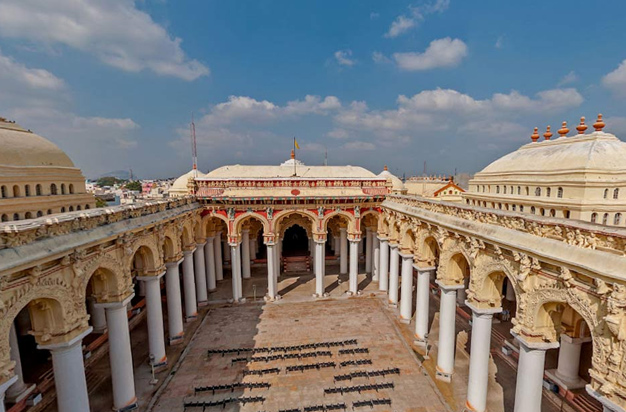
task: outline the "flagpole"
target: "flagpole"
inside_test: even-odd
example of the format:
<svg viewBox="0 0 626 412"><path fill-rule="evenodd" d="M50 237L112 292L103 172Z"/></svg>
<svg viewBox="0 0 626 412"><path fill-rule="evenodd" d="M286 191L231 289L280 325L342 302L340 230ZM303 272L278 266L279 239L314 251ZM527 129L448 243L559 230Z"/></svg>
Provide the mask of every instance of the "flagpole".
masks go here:
<svg viewBox="0 0 626 412"><path fill-rule="evenodd" d="M296 149L296 139L294 135L293 145L294 143L294 149L293 147L294 155L294 177L297 176L296 165L296 159L295 155Z"/></svg>

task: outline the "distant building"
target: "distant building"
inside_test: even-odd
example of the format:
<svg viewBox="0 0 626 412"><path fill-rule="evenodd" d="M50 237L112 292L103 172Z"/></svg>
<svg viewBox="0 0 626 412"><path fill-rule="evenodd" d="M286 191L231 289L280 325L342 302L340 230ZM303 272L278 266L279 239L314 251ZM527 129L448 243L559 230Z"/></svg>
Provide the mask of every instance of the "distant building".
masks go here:
<svg viewBox="0 0 626 412"><path fill-rule="evenodd" d="M463 202L462 194L466 191L456 184L452 177L436 176L417 176L415 177L410 177L404 184L408 194L420 196L430 199L451 202Z"/></svg>

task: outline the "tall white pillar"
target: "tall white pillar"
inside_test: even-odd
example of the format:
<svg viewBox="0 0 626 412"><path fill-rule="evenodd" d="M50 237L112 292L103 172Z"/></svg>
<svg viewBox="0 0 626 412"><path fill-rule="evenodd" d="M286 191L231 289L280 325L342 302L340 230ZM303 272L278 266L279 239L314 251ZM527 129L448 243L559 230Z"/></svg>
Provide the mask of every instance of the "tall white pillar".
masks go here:
<svg viewBox="0 0 626 412"><path fill-rule="evenodd" d="M243 297L241 271L241 244L237 243L236 245L231 245L231 256L232 278L233 296L233 300L236 302L240 301Z"/></svg>
<svg viewBox="0 0 626 412"><path fill-rule="evenodd" d="M427 270L418 268L416 299L416 318L415 343L420 346L425 347L427 342L429 321L429 309L430 287L430 279L431 273L434 269Z"/></svg>
<svg viewBox="0 0 626 412"><path fill-rule="evenodd" d="M400 318L403 323L409 323L412 317L413 273L413 255L409 254L400 254L402 261L401 295L400 308Z"/></svg>
<svg viewBox="0 0 626 412"><path fill-rule="evenodd" d="M378 237L376 232L373 232L372 241L373 268L372 269L372 281L379 281L380 265L380 245Z"/></svg>
<svg viewBox="0 0 626 412"><path fill-rule="evenodd" d="M544 370L545 358L546 350L558 347L558 342L550 343L528 343L522 338L516 336L520 344L520 348L517 375L514 412L541 412L541 406Z"/></svg>
<svg viewBox="0 0 626 412"><path fill-rule="evenodd" d="M215 269L215 273L216 281L220 281L223 280L223 272L222 247L221 232L217 232L217 233L214 239L214 249Z"/></svg>
<svg viewBox="0 0 626 412"><path fill-rule="evenodd" d="M192 251L184 251L183 268L183 285L184 293L185 315L186 322L194 321L197 317L197 304L196 287L194 277L193 267L191 257L192 259Z"/></svg>
<svg viewBox="0 0 626 412"><path fill-rule="evenodd" d="M180 287L179 262L166 262L166 291L167 299L168 321L168 330L169 344L171 345L183 342L184 334L183 322L182 305Z"/></svg>
<svg viewBox="0 0 626 412"><path fill-rule="evenodd" d="M90 411L88 396L83 358L82 345L82 339L91 332L91 327L68 342L56 344L46 345L38 345L38 349L45 349L51 352L55 382L55 389L57 397L57 405L59 411L86 412Z"/></svg>
<svg viewBox="0 0 626 412"><path fill-rule="evenodd" d="M129 409L134 405L136 406L137 402L135 390L133 364L127 310L127 305L135 294L128 296L123 302L97 303L106 309L106 313L109 337L109 353L112 385L113 389L113 409L117 411Z"/></svg>
<svg viewBox="0 0 626 412"><path fill-rule="evenodd" d="M268 288L268 298L273 301L277 296L277 287L275 263L276 254L275 251L275 245L272 243L267 243L267 266Z"/></svg>
<svg viewBox="0 0 626 412"><path fill-rule="evenodd" d="M358 243L358 258L359 256L364 254L364 240L362 234L361 236Z"/></svg>
<svg viewBox="0 0 626 412"><path fill-rule="evenodd" d="M470 303L466 303L472 310L471 350L466 407L471 411L480 412L485 412L487 407L488 382L489 372L490 346L492 322L493 314L501 312L501 308L487 309L480 309L475 307Z"/></svg>
<svg viewBox="0 0 626 412"><path fill-rule="evenodd" d="M587 382L579 376L580 360L581 351L583 343L591 341L591 337L583 338L573 338L566 334L561 334L560 339L560 345L557 369L546 371L546 374L551 378L561 387L568 390L578 389L586 386Z"/></svg>
<svg viewBox="0 0 626 412"><path fill-rule="evenodd" d="M10 347L10 358L15 364L13 372L15 375L15 383L9 386L6 392L6 397L9 402L14 403L18 403L30 394L35 389L36 385L32 384L27 384L24 382L19 345L15 324L13 323L10 329L9 341ZM5 394L3 390L0 390L1 394ZM0 407L2 407L2 402L0 402Z"/></svg>
<svg viewBox="0 0 626 412"><path fill-rule="evenodd" d="M208 303L208 299L207 280L205 266L205 262L204 249L205 243L198 243L193 254L193 267L190 260L189 267L194 270L196 285L196 290L198 305L203 306Z"/></svg>
<svg viewBox="0 0 626 412"><path fill-rule="evenodd" d="M276 282L280 276L280 275L282 268L282 241L279 237L275 243L274 251L275 255L275 264L274 266L275 270L275 274Z"/></svg>
<svg viewBox="0 0 626 412"><path fill-rule="evenodd" d="M349 277L349 292L353 294L357 294L358 290L358 248L359 240L358 239L354 240L350 240L350 254Z"/></svg>
<svg viewBox="0 0 626 412"><path fill-rule="evenodd" d="M208 237L207 242L204 249L205 259L205 266L207 282L207 288L210 293L216 290L215 252L214 237Z"/></svg>
<svg viewBox="0 0 626 412"><path fill-rule="evenodd" d="M103 308L99 308L95 306L96 300L94 297L90 297L87 299L88 303L88 311L90 315L91 324L93 328L93 333L101 334L106 332L106 319L105 312Z"/></svg>
<svg viewBox="0 0 626 412"><path fill-rule="evenodd" d="M388 278L389 270L389 246L387 238L379 238L380 242L380 253L379 276L379 291L387 291L389 288L389 276Z"/></svg>
<svg viewBox="0 0 626 412"><path fill-rule="evenodd" d="M365 269L366 273L372 273L373 254L373 233L371 228L366 228L366 234L365 257Z"/></svg>
<svg viewBox="0 0 626 412"><path fill-rule="evenodd" d="M167 364L167 358L165 350L164 333L160 280L165 272L157 276L152 276L138 277L137 279L145 283L146 291L147 322L148 330L149 352L153 360L152 364L155 368L163 366Z"/></svg>
<svg viewBox="0 0 626 412"><path fill-rule="evenodd" d="M223 261L229 261L231 257L230 252L229 244L228 244L226 239L222 239L221 241L222 245L222 255Z"/></svg>
<svg viewBox="0 0 626 412"><path fill-rule="evenodd" d="M399 267L399 252L397 244L390 244L391 255L390 258L389 286L389 304L394 305L398 305L398 296L399 274L398 275Z"/></svg>
<svg viewBox="0 0 626 412"><path fill-rule="evenodd" d="M456 285L448 286L437 281L440 287L441 294L440 300L439 336L436 378L443 381L449 382L454 371L454 362L456 338L455 326L456 306L456 291L464 285Z"/></svg>
<svg viewBox="0 0 626 412"><path fill-rule="evenodd" d="M242 276L245 280L251 277L250 258L250 249L249 230L245 229L242 231L241 254L242 272Z"/></svg>
<svg viewBox="0 0 626 412"><path fill-rule="evenodd" d="M347 241L347 228L340 228L340 274L344 274L348 273L348 262Z"/></svg>
<svg viewBox="0 0 626 412"><path fill-rule="evenodd" d="M250 238L250 258L251 264L257 257L257 240L255 236L254 238Z"/></svg>
<svg viewBox="0 0 626 412"><path fill-rule="evenodd" d="M315 242L315 268L316 288L315 297L324 297L324 251L325 241L317 240Z"/></svg>

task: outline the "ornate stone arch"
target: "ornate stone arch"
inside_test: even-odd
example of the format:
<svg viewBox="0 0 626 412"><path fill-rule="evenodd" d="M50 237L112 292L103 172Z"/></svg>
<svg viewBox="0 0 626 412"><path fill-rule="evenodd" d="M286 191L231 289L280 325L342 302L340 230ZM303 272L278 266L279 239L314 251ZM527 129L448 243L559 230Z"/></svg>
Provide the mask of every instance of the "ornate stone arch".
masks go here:
<svg viewBox="0 0 626 412"><path fill-rule="evenodd" d="M130 270L130 266L121 264L119 260L108 254L103 255L85 262L84 266L77 263L75 269L76 277L74 282L78 293L78 298L85 300L88 285L94 275L98 276L98 281L91 286L95 288L94 293L99 301L116 300L117 297L128 295L132 289L132 283Z"/></svg>
<svg viewBox="0 0 626 412"><path fill-rule="evenodd" d="M464 277L457 273L465 268L460 267L463 261L457 260L457 256L462 256L467 264L468 274L471 279L471 269L473 261L469 252L464 246L463 243L453 238L447 238L443 243L444 245L441 252L437 272L437 279L447 284L464 284Z"/></svg>
<svg viewBox="0 0 626 412"><path fill-rule="evenodd" d="M132 266L134 256L138 253L141 248L145 248L149 250L150 254L145 254L150 258L146 261L148 270L155 271L164 265L161 259L162 254L158 244L156 233L149 233L151 234L136 237L131 243L130 252L128 255L128 263L129 267Z"/></svg>
<svg viewBox="0 0 626 412"><path fill-rule="evenodd" d="M183 249L191 246L195 247L196 242L195 241L194 234L195 232L193 227L189 221L183 223L180 231L181 245Z"/></svg>
<svg viewBox="0 0 626 412"><path fill-rule="evenodd" d="M316 232L320 227L319 218L313 213L307 210L297 210L284 210L279 212L274 215L272 223L273 224L272 231L274 233L278 233L281 228L280 224L281 224L283 220L294 214L298 214L307 217L310 222L313 232Z"/></svg>
<svg viewBox="0 0 626 412"><path fill-rule="evenodd" d="M508 260L504 259L498 259L484 252L479 252L471 266L469 287L467 297L476 307L483 308L495 308L501 306L501 298L502 283L506 277L513 287L516 299L518 303L522 292L514 274L515 270L512 263ZM505 278L500 278L500 274Z"/></svg>
<svg viewBox="0 0 626 412"><path fill-rule="evenodd" d="M328 229L328 223L333 217L337 216L341 216L347 220L347 228L348 232L354 232L358 229L356 223L357 219L354 215L344 210L333 210L333 211L325 215L321 223L322 232L326 232Z"/></svg>
<svg viewBox="0 0 626 412"><path fill-rule="evenodd" d="M414 225L409 221L404 221L400 228L399 237L399 243L402 253L414 254L416 249L416 239L417 241L416 231Z"/></svg>
<svg viewBox="0 0 626 412"><path fill-rule="evenodd" d="M245 212L235 218L234 225L235 231L237 236L240 236L243 225L248 221L253 219L261 222L263 229L264 233L268 234L271 232L270 228L270 224L266 217L258 213L254 212Z"/></svg>

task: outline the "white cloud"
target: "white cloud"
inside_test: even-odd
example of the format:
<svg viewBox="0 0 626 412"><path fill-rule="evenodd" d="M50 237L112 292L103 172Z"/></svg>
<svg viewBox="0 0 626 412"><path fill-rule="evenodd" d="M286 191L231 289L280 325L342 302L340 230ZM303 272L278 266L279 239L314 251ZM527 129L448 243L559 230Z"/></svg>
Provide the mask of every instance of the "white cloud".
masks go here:
<svg viewBox="0 0 626 412"><path fill-rule="evenodd" d="M497 39L494 46L495 48L500 49L504 47L504 36L500 35Z"/></svg>
<svg viewBox="0 0 626 412"><path fill-rule="evenodd" d="M356 60L351 57L352 56L352 52L349 48L345 50L339 50L334 53L335 60L336 60L339 65L346 66L352 66L356 64Z"/></svg>
<svg viewBox="0 0 626 412"><path fill-rule="evenodd" d="M369 142L361 141L352 141L354 142L349 142L344 145L343 148L349 150L369 151L377 149L376 148L376 147L373 143Z"/></svg>
<svg viewBox="0 0 626 412"><path fill-rule="evenodd" d="M432 41L427 49L422 53L411 52L403 53L394 53L393 56L399 68L403 70L410 71L428 70L440 67L452 67L457 66L468 53L467 46L462 40L447 37Z"/></svg>
<svg viewBox="0 0 626 412"><path fill-rule="evenodd" d="M65 82L48 71L41 69L29 68L22 64L17 62L11 57L4 55L0 52L0 85L7 88L11 84L17 83L28 88L37 89L59 90L65 88Z"/></svg>
<svg viewBox="0 0 626 412"><path fill-rule="evenodd" d="M327 133L327 136L336 139L345 139L349 137L350 137L350 133L347 130L339 128L336 128Z"/></svg>
<svg viewBox="0 0 626 412"><path fill-rule="evenodd" d="M285 114L322 114L328 111L339 109L341 104L338 98L334 96L327 96L322 100L320 96L306 95L304 100L289 101L283 111Z"/></svg>
<svg viewBox="0 0 626 412"><path fill-rule="evenodd" d="M415 7L410 5L408 15L399 15L391 24L388 30L383 37L390 38L395 38L405 33L418 26L418 24L424 20L427 15L435 13L443 13L449 6L450 0L437 0L433 3L430 3Z"/></svg>
<svg viewBox="0 0 626 412"><path fill-rule="evenodd" d="M376 63L387 63L391 60L382 53L375 50L372 54L372 60Z"/></svg>
<svg viewBox="0 0 626 412"><path fill-rule="evenodd" d="M575 82L579 79L577 74L573 71L571 71L565 75L558 83L557 86L560 87L564 85L570 84Z"/></svg>
<svg viewBox="0 0 626 412"><path fill-rule="evenodd" d="M154 22L148 14L137 9L133 0L109 0L105 2L86 0L28 0L4 0L0 5L0 36L28 40L46 45L61 44L94 55L106 64L128 72L138 72L144 70L150 70L160 75L176 77L190 81L209 74L208 67L196 60L188 58L181 47L182 40L169 34L166 29Z"/></svg>
<svg viewBox="0 0 626 412"><path fill-rule="evenodd" d="M73 124L77 127L87 127L94 126L98 127L125 130L129 130L138 129L140 126L131 119L129 118L114 118L92 117L74 117Z"/></svg>
<svg viewBox="0 0 626 412"><path fill-rule="evenodd" d="M603 77L602 82L604 86L620 94L626 95L626 60L623 60L617 68Z"/></svg>

